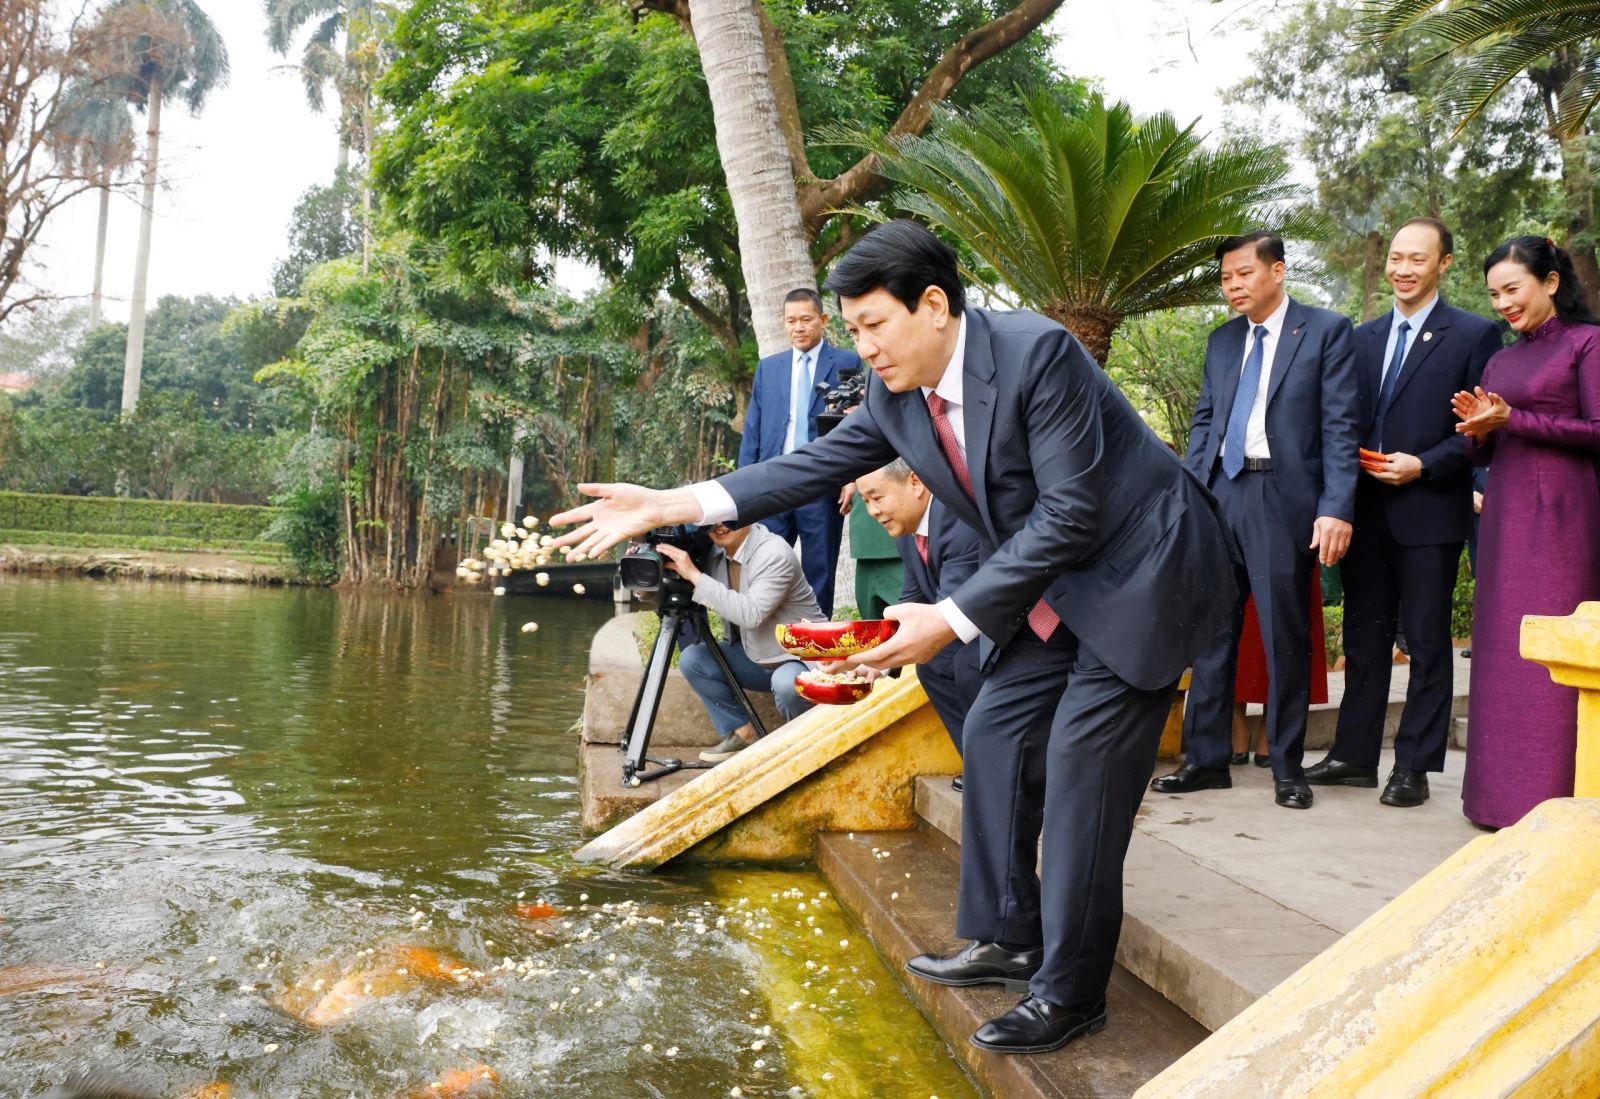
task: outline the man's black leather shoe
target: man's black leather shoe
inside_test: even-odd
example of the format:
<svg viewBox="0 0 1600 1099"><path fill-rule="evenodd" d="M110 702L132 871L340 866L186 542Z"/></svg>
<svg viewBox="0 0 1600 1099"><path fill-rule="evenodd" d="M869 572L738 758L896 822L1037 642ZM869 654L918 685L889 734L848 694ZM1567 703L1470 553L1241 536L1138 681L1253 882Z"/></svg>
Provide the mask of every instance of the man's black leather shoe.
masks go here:
<svg viewBox="0 0 1600 1099"><path fill-rule="evenodd" d="M962 987L989 984L1000 985L1012 992L1026 992L1030 978L1037 972L1043 957L1043 947L1018 952L1009 950L996 943L973 941L958 951L946 955L922 954L909 960L905 967L914 975L939 984Z"/></svg>
<svg viewBox="0 0 1600 1099"><path fill-rule="evenodd" d="M1427 776L1425 772L1396 767L1392 772L1384 790L1379 799L1382 804L1399 807L1413 807L1422 805L1429 797L1429 789Z"/></svg>
<svg viewBox="0 0 1600 1099"><path fill-rule="evenodd" d="M1316 786L1345 786L1367 788L1377 788L1377 772L1375 767L1363 767L1336 760L1329 756L1305 770L1304 777L1306 783Z"/></svg>
<svg viewBox="0 0 1600 1099"><path fill-rule="evenodd" d="M1304 780L1286 779L1275 780L1275 800L1277 805L1293 809L1310 809L1313 803L1313 792Z"/></svg>
<svg viewBox="0 0 1600 1099"><path fill-rule="evenodd" d="M964 790L964 774L959 774L952 779L951 787L956 791L960 792Z"/></svg>
<svg viewBox="0 0 1600 1099"><path fill-rule="evenodd" d="M1232 786L1231 776L1227 772L1208 769L1185 763L1176 772L1153 779L1150 784L1150 790L1162 793L1186 793L1212 789L1226 789Z"/></svg>
<svg viewBox="0 0 1600 1099"><path fill-rule="evenodd" d="M987 1022L970 1037L972 1044L987 1050L1005 1053L1039 1053L1058 1049L1076 1038L1097 1033L1107 1026L1106 1002L1103 998L1091 1004L1064 1008L1029 994L1008 1013Z"/></svg>

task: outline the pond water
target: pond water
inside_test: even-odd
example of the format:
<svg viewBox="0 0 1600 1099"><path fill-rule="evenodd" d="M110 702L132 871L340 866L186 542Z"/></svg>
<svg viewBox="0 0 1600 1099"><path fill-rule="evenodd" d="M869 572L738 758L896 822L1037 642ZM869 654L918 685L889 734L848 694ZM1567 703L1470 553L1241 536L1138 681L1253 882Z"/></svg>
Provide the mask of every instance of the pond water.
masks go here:
<svg viewBox="0 0 1600 1099"><path fill-rule="evenodd" d="M589 640L611 608L581 601L355 595L324 591L0 577L0 1096L36 1096L78 1069L103 1068L135 1090L159 1097L652 1096L974 1096L974 1087L814 872L686 869L639 876L598 873L568 859L580 840L573 745Z"/></svg>

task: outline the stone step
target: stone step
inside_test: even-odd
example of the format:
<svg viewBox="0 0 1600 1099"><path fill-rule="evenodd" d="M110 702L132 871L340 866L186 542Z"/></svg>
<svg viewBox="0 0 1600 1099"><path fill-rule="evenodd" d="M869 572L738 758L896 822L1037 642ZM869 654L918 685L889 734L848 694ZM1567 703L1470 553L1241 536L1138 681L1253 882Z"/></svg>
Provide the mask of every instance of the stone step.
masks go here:
<svg viewBox="0 0 1600 1099"><path fill-rule="evenodd" d="M891 832L822 833L817 836L817 863L839 900L865 928L906 989L988 1095L1004 1099L1124 1099L1198 1043L1208 1031L1121 967L1115 971L1109 995L1110 1026L1102 1033L1049 1054L1022 1056L993 1054L973 1046L967 1039L983 1022L1014 1007L1019 997L995 987L950 988L915 979L904 971L904 961L920 953L952 949L960 944L953 936L958 870L955 847L935 830Z"/></svg>
<svg viewBox="0 0 1600 1099"><path fill-rule="evenodd" d="M1448 752L1443 773L1430 775L1431 799L1421 807L1398 809L1379 805L1377 788L1319 787L1311 812L1290 812L1274 805L1270 772L1250 766L1232 768L1234 788L1182 796L1145 795L1124 869L1124 922L1117 958L1131 973L1213 1031L1218 1029L1479 834L1460 813L1465 752ZM914 803L925 826L959 846L963 802L944 777L919 779ZM1387 751L1378 768L1381 777L1393 764Z"/></svg>

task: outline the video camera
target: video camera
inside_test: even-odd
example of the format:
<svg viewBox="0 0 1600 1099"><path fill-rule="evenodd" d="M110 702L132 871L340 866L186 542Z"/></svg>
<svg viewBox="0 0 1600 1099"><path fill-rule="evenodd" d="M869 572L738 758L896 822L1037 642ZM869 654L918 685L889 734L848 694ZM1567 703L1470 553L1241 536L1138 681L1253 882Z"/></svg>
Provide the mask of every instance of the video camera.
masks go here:
<svg viewBox="0 0 1600 1099"><path fill-rule="evenodd" d="M831 387L821 382L815 387L824 397L825 411L817 415L818 435L825 435L835 427L854 409L863 401L866 391L866 376L862 367L845 367L838 371L838 385Z"/></svg>
<svg viewBox="0 0 1600 1099"><path fill-rule="evenodd" d="M705 528L680 524L657 528L647 533L643 542L630 542L620 560L619 569L621 584L635 593L642 595L666 590L666 594L685 596L692 587L675 575L667 574L668 564L654 546L668 544L683 550L697 567L703 570L707 568L713 544ZM683 586L683 591L673 588L674 584Z"/></svg>

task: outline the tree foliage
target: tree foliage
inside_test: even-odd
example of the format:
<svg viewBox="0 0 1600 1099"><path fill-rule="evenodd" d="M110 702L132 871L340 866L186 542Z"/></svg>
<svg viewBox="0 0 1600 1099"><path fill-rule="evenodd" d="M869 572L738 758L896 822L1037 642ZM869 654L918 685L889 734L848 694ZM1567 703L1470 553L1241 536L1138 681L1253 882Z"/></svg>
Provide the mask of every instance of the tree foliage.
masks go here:
<svg viewBox="0 0 1600 1099"><path fill-rule="evenodd" d="M1548 233L1557 211L1550 171L1555 163L1556 145L1544 135L1539 90L1527 81L1514 83L1491 109L1478 114L1457 137L1435 109L1448 68L1418 65L1439 51L1439 41L1422 32L1377 43L1358 37L1358 12L1346 0L1304 0L1265 34L1253 56L1255 74L1232 91L1231 99L1268 117L1281 104L1293 107L1294 127L1266 127L1270 136L1296 144L1317 177L1317 206L1337 230L1317 251L1334 277L1339 304L1360 318L1370 317L1387 307L1387 287L1382 276L1390 235L1402 222L1418 215L1442 218L1456 231L1458 263L1446 282L1446 293L1466 307L1485 308L1474 263L1502 239L1522 229Z"/></svg>
<svg viewBox="0 0 1600 1099"><path fill-rule="evenodd" d="M1216 297L1213 252L1223 237L1263 223L1303 235L1319 231L1317 219L1296 208L1288 164L1276 149L1247 140L1229 140L1207 149L1193 124L1180 128L1169 113L1137 121L1126 103L1106 105L1098 95L1074 112L1050 91L1029 95L1025 110L943 110L929 134L898 140L883 160L883 172L903 187L890 202L960 240L984 260L974 278L1069 327L1103 365L1116 327L1127 317L1211 301Z"/></svg>

